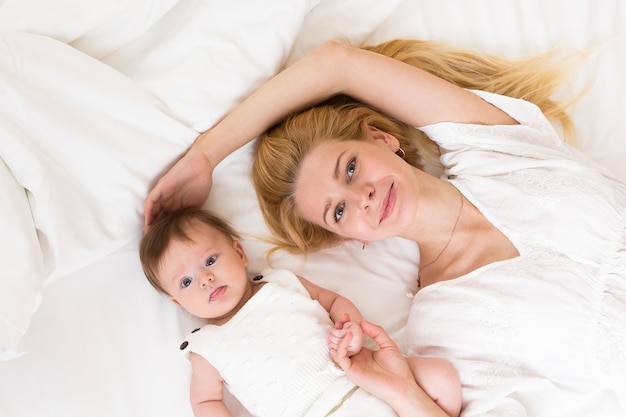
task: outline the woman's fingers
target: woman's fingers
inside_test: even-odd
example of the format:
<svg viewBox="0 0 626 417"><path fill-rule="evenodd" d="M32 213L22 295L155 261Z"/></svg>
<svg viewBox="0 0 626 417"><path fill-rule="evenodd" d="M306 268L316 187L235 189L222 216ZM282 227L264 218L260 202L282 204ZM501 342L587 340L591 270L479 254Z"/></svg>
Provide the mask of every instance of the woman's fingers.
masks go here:
<svg viewBox="0 0 626 417"><path fill-rule="evenodd" d="M396 344L390 337L382 327L364 320L360 323L364 333L372 338L381 349L388 348L397 348Z"/></svg>
<svg viewBox="0 0 626 417"><path fill-rule="evenodd" d="M161 210L161 190L158 188L153 188L150 192L146 198L144 206L144 234L148 228Z"/></svg>

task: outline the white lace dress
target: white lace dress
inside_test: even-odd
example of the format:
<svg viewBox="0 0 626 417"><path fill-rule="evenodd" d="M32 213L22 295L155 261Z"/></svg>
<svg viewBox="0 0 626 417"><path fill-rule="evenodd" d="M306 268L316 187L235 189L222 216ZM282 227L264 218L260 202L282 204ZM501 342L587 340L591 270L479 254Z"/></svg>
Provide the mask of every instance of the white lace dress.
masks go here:
<svg viewBox="0 0 626 417"><path fill-rule="evenodd" d="M444 357L451 361L459 371L464 390L464 416L601 417L626 416L626 186L573 148L563 144L549 123L535 106L522 101L496 95L476 92L482 97L505 111L521 123L517 126L484 126L443 123L424 128L425 132L441 145L446 177L517 247L520 257L487 265L459 278L427 286L415 296L407 327L408 353Z"/></svg>

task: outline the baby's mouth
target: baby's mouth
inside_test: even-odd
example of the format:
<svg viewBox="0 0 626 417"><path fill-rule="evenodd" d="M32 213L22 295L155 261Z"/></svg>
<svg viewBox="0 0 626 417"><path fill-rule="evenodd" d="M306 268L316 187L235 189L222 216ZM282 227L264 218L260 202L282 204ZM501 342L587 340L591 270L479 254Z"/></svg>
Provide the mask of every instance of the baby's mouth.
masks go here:
<svg viewBox="0 0 626 417"><path fill-rule="evenodd" d="M214 301L218 300L225 294L226 290L226 286L220 286L213 290L210 295L209 300L210 301Z"/></svg>

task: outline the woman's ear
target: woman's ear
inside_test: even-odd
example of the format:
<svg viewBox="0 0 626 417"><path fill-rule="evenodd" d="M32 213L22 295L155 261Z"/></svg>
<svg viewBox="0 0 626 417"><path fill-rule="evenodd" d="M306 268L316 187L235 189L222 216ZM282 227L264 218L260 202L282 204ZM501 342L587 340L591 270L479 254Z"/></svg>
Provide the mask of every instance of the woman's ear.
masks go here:
<svg viewBox="0 0 626 417"><path fill-rule="evenodd" d="M373 140L377 140L381 141L387 145L390 149L394 151L398 149L400 145L398 139L394 136L390 134L380 130L373 126L369 126L369 132L370 136Z"/></svg>

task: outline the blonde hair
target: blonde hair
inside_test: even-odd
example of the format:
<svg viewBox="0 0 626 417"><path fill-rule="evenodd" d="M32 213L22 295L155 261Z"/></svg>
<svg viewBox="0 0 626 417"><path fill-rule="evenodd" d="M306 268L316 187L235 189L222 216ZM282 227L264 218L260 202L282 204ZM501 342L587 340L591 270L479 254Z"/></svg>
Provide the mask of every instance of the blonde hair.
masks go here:
<svg viewBox="0 0 626 417"><path fill-rule="evenodd" d="M274 250L283 249L292 253L303 254L316 251L343 242L343 238L301 218L295 206L295 186L301 160L311 149L322 141L360 140L365 138L368 127L373 126L396 137L399 141L407 162L421 169L436 169L439 164L439 147L418 129L383 114L373 107L346 97L337 97L312 108L290 116L269 130L257 141L252 177L264 218L274 237ZM464 88L482 90L527 100L537 105L548 118L559 123L566 135L574 134L573 122L565 110L569 104L559 103L552 98L556 89L564 78L565 69L571 67L570 62L554 63L552 51L536 57L515 61L468 51L437 42L412 40L395 40L362 48L394 58L425 70Z"/></svg>
<svg viewBox="0 0 626 417"><path fill-rule="evenodd" d="M140 261L145 275L149 282L159 293L168 294L158 279L158 270L163 257L172 241L176 240L187 242L191 240L188 232L194 221L208 225L232 240L240 240L239 234L224 220L207 210L189 207L166 213L157 219L150 227L141 240L139 248Z"/></svg>

